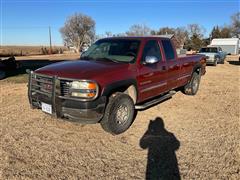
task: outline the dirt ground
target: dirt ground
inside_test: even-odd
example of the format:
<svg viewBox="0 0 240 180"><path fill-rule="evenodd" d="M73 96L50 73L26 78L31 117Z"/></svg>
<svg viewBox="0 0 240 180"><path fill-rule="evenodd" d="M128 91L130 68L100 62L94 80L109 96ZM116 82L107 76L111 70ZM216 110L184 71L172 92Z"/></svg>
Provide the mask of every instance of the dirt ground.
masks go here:
<svg viewBox="0 0 240 180"><path fill-rule="evenodd" d="M99 124L89 125L83 125L52 118L38 110L30 109L27 98L27 83L16 83L6 80L0 81L0 140L1 144L0 153L0 179L144 179L148 170L156 173L152 175L159 175L166 178L167 172L174 172L176 178L179 173L182 179L240 179L240 92L240 65L237 61L237 57L229 57L224 65L208 66L206 75L202 77L200 89L196 96L187 96L179 92L171 99L144 111L138 112L136 119L130 129L122 135L114 136L104 132ZM148 129L157 124L161 126L154 127L162 133L145 133Z"/></svg>

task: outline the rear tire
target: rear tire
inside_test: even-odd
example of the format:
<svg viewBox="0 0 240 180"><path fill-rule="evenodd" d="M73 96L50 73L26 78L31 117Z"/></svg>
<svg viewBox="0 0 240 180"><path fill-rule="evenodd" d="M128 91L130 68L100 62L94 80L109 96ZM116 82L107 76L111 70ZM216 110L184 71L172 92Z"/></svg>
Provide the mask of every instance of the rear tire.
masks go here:
<svg viewBox="0 0 240 180"><path fill-rule="evenodd" d="M196 72L194 72L191 79L183 88L183 93L187 95L196 95L199 88L201 76L200 74L202 73L200 71L199 74Z"/></svg>
<svg viewBox="0 0 240 180"><path fill-rule="evenodd" d="M131 125L134 119L135 110L134 103L132 99L129 95L122 93L117 92L111 96L110 95L109 101L106 107L104 116L100 123L103 129L108 132L114 135L116 135L125 132Z"/></svg>

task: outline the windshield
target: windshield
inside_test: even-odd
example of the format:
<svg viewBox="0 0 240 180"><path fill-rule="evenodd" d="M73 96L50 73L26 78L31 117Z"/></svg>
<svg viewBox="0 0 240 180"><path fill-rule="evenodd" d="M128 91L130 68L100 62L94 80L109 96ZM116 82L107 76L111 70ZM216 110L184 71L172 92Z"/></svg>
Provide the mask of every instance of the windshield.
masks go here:
<svg viewBox="0 0 240 180"><path fill-rule="evenodd" d="M201 48L200 53L217 53L217 48Z"/></svg>
<svg viewBox="0 0 240 180"><path fill-rule="evenodd" d="M140 41L139 40L119 39L102 39L93 44L89 49L82 54L80 59L89 60L105 60L117 62L125 62L129 63L130 62L134 62L137 56L138 51L140 43Z"/></svg>

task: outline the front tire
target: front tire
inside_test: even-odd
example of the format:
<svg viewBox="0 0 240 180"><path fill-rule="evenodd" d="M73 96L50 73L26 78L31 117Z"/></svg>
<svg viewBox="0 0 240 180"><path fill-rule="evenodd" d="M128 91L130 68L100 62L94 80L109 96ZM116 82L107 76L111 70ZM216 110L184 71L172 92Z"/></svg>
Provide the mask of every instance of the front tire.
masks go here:
<svg viewBox="0 0 240 180"><path fill-rule="evenodd" d="M224 58L221 62L221 64L224 64L225 62Z"/></svg>
<svg viewBox="0 0 240 180"><path fill-rule="evenodd" d="M219 58L216 58L214 62L213 66L217 66L218 62L219 62Z"/></svg>
<svg viewBox="0 0 240 180"><path fill-rule="evenodd" d="M103 129L108 132L114 135L116 135L125 132L131 125L134 119L135 110L134 103L132 99L129 95L122 93L117 92L119 93L114 93L111 97L110 95L109 101L106 107L104 116L100 123Z"/></svg>
<svg viewBox="0 0 240 180"><path fill-rule="evenodd" d="M199 74L196 72L194 72L191 79L183 88L183 93L187 95L196 95L199 88L201 76L200 74L202 73L200 71Z"/></svg>

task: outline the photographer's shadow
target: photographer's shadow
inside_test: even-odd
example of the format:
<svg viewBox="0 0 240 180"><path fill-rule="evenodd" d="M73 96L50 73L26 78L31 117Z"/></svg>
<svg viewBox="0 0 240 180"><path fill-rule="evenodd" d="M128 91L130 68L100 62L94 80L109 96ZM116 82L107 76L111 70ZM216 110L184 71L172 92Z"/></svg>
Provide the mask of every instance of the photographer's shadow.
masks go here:
<svg viewBox="0 0 240 180"><path fill-rule="evenodd" d="M171 180L180 179L180 175L178 165L177 158L175 152L180 146L180 143L174 135L173 133L169 132L164 128L164 124L163 120L159 117L158 117L154 120L150 120L149 124L148 129L143 136L140 141L140 147L144 149L148 149L148 156L146 172L146 179L149 180L160 180L158 179L166 180L170 179Z"/></svg>

